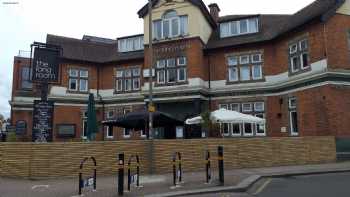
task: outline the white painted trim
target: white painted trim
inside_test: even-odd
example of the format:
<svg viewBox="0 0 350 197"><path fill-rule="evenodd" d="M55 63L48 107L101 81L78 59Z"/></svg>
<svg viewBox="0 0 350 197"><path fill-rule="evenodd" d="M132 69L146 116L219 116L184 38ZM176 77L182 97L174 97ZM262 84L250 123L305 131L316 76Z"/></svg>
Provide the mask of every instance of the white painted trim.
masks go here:
<svg viewBox="0 0 350 197"><path fill-rule="evenodd" d="M33 111L33 108L25 108L16 107L12 108L12 111Z"/></svg>
<svg viewBox="0 0 350 197"><path fill-rule="evenodd" d="M299 136L299 132L295 132L294 129L292 125L292 118L291 114L294 112L298 113L297 112L297 110L295 109L293 109L289 111L289 118L290 132L291 136Z"/></svg>

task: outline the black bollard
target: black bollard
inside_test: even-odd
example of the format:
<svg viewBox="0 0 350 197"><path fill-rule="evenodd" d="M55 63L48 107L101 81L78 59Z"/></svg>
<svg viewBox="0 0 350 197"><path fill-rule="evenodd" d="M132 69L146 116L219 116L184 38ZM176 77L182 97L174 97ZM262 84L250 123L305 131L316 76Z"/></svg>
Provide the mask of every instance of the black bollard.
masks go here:
<svg viewBox="0 0 350 197"><path fill-rule="evenodd" d="M224 185L224 167L223 152L223 146L219 146L218 149L218 159L219 175L219 181L220 185Z"/></svg>
<svg viewBox="0 0 350 197"><path fill-rule="evenodd" d="M119 154L118 157L118 163L119 167L118 172L118 194L119 196L123 196L124 192L124 154Z"/></svg>
<svg viewBox="0 0 350 197"><path fill-rule="evenodd" d="M211 179L211 167L210 158L210 154L209 149L206 153L206 182L209 183Z"/></svg>
<svg viewBox="0 0 350 197"><path fill-rule="evenodd" d="M173 157L173 185L176 186L177 185L176 181L177 179L176 164L176 152L175 155Z"/></svg>

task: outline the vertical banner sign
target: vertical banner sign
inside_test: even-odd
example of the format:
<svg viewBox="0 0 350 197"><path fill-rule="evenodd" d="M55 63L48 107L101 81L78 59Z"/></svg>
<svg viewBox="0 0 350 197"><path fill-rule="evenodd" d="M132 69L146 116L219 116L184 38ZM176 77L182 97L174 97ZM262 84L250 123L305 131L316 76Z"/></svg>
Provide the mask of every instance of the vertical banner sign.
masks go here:
<svg viewBox="0 0 350 197"><path fill-rule="evenodd" d="M35 82L54 83L58 82L59 72L59 63L60 51L58 50L47 48L35 48L34 54L33 65L33 71L32 80Z"/></svg>
<svg viewBox="0 0 350 197"><path fill-rule="evenodd" d="M46 101L36 100L34 101L33 122L33 129L32 138L33 142L52 142L52 130L53 130L52 126L53 118L54 102L52 101Z"/></svg>

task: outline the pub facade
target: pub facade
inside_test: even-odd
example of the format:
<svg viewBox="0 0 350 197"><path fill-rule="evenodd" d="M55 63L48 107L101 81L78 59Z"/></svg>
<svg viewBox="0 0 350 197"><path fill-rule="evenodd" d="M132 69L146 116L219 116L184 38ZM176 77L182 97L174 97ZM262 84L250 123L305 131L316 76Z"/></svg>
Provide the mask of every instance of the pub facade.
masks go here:
<svg viewBox="0 0 350 197"><path fill-rule="evenodd" d="M150 69L148 9L147 4L136 13L144 22L144 33L113 39L85 36L81 39L70 38L54 35L47 35L46 44L61 46L63 52L59 67L59 79L57 83L49 85L48 100L54 102L52 129L52 141L79 141L86 138L87 120L87 101L90 92L95 95L98 122L112 120L125 114L145 110L149 100L149 78L153 78L155 109L182 121L208 111L225 108L267 119L265 125L241 124L229 124L221 125L220 130L225 137L262 137L317 136L331 135L339 137L350 136L350 42L350 0L317 0L293 15L233 15L221 16L219 5L214 3L207 6L200 0L154 0L152 13L153 17L153 70ZM16 135L23 141L31 141L33 126L33 108L34 100L40 100L40 85L32 82L30 58L19 55L14 58L13 86L11 103L11 119L13 125L25 122L27 126ZM100 125L97 140L116 140L147 139L147 129L138 131L114 127L105 127ZM156 138L197 138L204 137L200 128L185 126L174 128L156 128Z"/></svg>

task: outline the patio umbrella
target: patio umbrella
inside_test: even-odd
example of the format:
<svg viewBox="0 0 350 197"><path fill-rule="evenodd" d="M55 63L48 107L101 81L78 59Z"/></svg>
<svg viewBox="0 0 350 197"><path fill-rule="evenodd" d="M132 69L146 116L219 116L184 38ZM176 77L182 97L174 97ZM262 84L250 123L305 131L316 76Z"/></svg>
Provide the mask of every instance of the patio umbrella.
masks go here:
<svg viewBox="0 0 350 197"><path fill-rule="evenodd" d="M265 119L263 119L253 116L245 114L244 114L234 111L224 109L220 109L211 113L210 118L212 122L217 123L238 123L236 124L243 123L263 124L265 124ZM191 125L195 124L199 124L203 121L201 116L199 116L186 120L186 124Z"/></svg>
<svg viewBox="0 0 350 197"><path fill-rule="evenodd" d="M87 137L90 141L95 139L95 134L96 134L98 130L97 125L96 111L95 106L94 96L93 94L89 94L88 106L87 119Z"/></svg>

